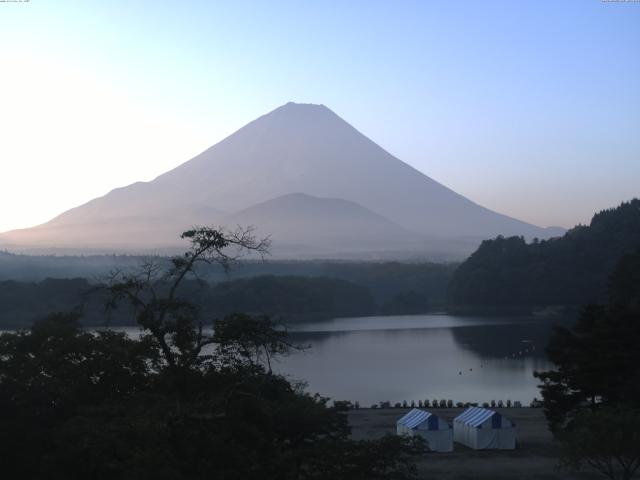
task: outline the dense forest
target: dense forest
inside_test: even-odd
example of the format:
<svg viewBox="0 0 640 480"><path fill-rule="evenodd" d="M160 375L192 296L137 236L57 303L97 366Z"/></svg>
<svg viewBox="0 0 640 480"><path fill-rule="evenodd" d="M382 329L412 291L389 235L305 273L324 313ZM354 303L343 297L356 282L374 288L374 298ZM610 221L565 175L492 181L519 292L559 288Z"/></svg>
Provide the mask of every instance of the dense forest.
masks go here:
<svg viewBox="0 0 640 480"><path fill-rule="evenodd" d="M386 295L375 296L369 288L340 278L263 275L260 276L214 283L192 280L182 283L179 294L215 318L240 311L256 315L268 315L279 321L288 323L331 318L339 316L359 316L377 314L401 314L424 313L430 309L427 285L400 292L390 297ZM104 293L96 284L81 278L71 279L47 279L37 282L0 281L0 329L25 327L50 312L74 310L82 315L82 323L89 326L116 325L132 325L134 321L133 312L127 308L119 308L106 315Z"/></svg>
<svg viewBox="0 0 640 480"><path fill-rule="evenodd" d="M142 257L125 255L35 255L19 254L1 250L0 255L0 280L31 281L39 281L49 278L93 278L105 275L114 270L134 268L141 263Z"/></svg>
<svg viewBox="0 0 640 480"><path fill-rule="evenodd" d="M500 236L493 240L484 241L475 253L456 270L450 283L450 301L454 307L524 306L577 305L603 302L606 298L609 275L620 258L640 247L640 200L634 199L615 208L602 211L595 215L588 226L577 226L561 237L548 240L528 243L521 237L504 238Z"/></svg>
<svg viewBox="0 0 640 480"><path fill-rule="evenodd" d="M274 261L268 260L262 261L253 260L237 262L229 272L210 266L204 265L199 267L198 276L210 283L228 281L268 275L306 277L327 277L346 280L365 287L370 290L377 303L382 304L389 301L398 301L394 297L414 292L428 297L430 304L441 306L445 304L449 281L458 264L450 263L441 264L425 262L408 263L398 262L307 261ZM112 271L132 271L144 261L152 260L164 266L169 266L170 257L145 257L121 255L67 256L42 256L20 255L0 251L0 280L11 280L25 282L39 282L48 278L61 279L85 278L93 280L105 277Z"/></svg>
<svg viewBox="0 0 640 480"><path fill-rule="evenodd" d="M209 265L200 265L198 271L199 282L190 281L181 286L182 292L189 300L215 315L223 315L236 311L272 315L280 320L302 321L340 316L355 316L377 314L412 314L445 308L448 284L457 264L382 262L314 261L265 261L249 260L235 263L229 271ZM57 256L34 256L0 252L0 329L28 326L36 319L44 317L48 312L75 309L82 312L82 322L86 325L131 325L133 315L125 309L116 311L106 320L100 295L94 286L114 271L133 272L142 263L152 261L162 268L170 268L170 257L144 257L121 255Z"/></svg>

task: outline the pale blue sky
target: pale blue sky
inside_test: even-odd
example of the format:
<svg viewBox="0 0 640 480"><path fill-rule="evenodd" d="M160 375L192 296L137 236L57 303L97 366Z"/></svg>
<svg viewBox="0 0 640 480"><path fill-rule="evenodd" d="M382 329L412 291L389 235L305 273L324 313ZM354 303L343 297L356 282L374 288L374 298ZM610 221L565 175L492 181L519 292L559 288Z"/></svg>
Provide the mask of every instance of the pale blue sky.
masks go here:
<svg viewBox="0 0 640 480"><path fill-rule="evenodd" d="M95 1L32 0L28 3L0 3L0 169L0 230L33 225L118 186L151 178L185 161L258 116L288 101L323 103L390 152L435 179L484 206L537 224L567 226L588 221L594 211L640 195L640 3L615 3L596 0L469 1L303 1L289 2L137 1L125 0Z"/></svg>

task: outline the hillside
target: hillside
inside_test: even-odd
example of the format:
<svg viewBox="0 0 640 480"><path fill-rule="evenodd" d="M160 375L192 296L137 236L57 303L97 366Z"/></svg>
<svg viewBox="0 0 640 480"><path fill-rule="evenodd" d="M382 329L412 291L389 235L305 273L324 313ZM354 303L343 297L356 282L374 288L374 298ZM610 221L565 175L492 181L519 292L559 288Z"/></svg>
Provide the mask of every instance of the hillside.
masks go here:
<svg viewBox="0 0 640 480"><path fill-rule="evenodd" d="M606 301L608 277L621 257L640 248L640 199L634 199L617 207L599 212L592 219L588 226L577 226L559 238L528 243L521 237L500 237L482 242L477 251L455 271L450 286L450 300L454 306L519 306L580 305L592 302L602 302Z"/></svg>
<svg viewBox="0 0 640 480"><path fill-rule="evenodd" d="M426 241L421 236L353 202L340 199L319 198L300 193L296 193L275 198L251 207L227 218L224 224L231 225L253 225L258 232L274 232L271 236L275 251L271 252L277 255L281 252L315 252L316 256L324 252L325 256L342 257L367 252L371 255L388 250L393 246L406 252L413 251L419 252Z"/></svg>

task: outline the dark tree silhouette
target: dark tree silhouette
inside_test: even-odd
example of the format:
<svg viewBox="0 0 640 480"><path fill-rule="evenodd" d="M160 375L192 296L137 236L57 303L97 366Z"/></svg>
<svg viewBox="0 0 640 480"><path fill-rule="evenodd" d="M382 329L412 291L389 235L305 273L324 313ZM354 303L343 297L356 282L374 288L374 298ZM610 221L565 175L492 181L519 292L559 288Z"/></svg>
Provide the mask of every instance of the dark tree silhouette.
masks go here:
<svg viewBox="0 0 640 480"><path fill-rule="evenodd" d="M605 408L592 412L581 412L575 419L573 427L559 436L562 450L562 466L566 469L571 471L580 470L586 466L597 471L611 480L631 480L640 467L640 410L619 409L613 408Z"/></svg>
<svg viewBox="0 0 640 480"><path fill-rule="evenodd" d="M640 343L640 312L637 308L638 277L640 262L640 253L622 258L612 275L610 301L607 306L592 305L584 307L574 328L556 328L546 352L557 367L553 370L535 373L542 381L543 407L551 429L563 447L563 463L567 468L578 469L585 465L590 466L611 479L630 479L640 466Z"/></svg>
<svg viewBox="0 0 640 480"><path fill-rule="evenodd" d="M118 301L125 300L134 308L137 321L141 328L152 336L158 344L168 365L172 369L191 366L194 362L198 362L202 348L214 341L203 333L203 321L197 308L190 302L180 297L179 289L184 282L191 277L197 277L197 268L200 263L217 264L227 271L233 262L249 253L254 252L264 256L268 251L269 238L257 239L250 228L239 228L234 231L228 231L206 227L198 227L183 233L181 237L190 241L190 248L184 255L173 257L171 261L172 266L165 272L157 262L149 261L143 264L138 272L129 275L121 271L113 272L105 287L109 295L107 306L110 310L117 306Z"/></svg>
<svg viewBox="0 0 640 480"><path fill-rule="evenodd" d="M592 303L606 302L608 279L617 263L623 255L634 252L640 247L640 199L634 199L613 209L605 210L594 215L589 226L578 226L568 231L564 236L543 241L528 243L521 237L504 238L500 236L493 240L487 240L454 272L449 291L450 301L457 306L494 307L529 307L553 305L577 306Z"/></svg>
<svg viewBox="0 0 640 480"><path fill-rule="evenodd" d="M283 330L276 329L269 318L236 314L214 321L183 298L181 288L190 276L197 277L197 264L214 262L226 269L237 256L252 250L264 254L267 244L245 231L229 234L213 229L196 229L184 234L192 242L190 252L174 259L168 272L150 262L133 274L115 273L104 287L111 297L110 308L125 300L133 306L143 333L137 340L111 331L92 332L81 329L76 314L56 314L38 322L28 331L0 334L0 469L7 478L68 480L83 479L149 479L160 480L239 479L254 480L359 479L390 478L401 480L416 478L415 456L425 451L421 440L388 437L378 441L352 442L343 405L328 407L328 399L306 393L269 368L272 357L288 353L291 347Z"/></svg>

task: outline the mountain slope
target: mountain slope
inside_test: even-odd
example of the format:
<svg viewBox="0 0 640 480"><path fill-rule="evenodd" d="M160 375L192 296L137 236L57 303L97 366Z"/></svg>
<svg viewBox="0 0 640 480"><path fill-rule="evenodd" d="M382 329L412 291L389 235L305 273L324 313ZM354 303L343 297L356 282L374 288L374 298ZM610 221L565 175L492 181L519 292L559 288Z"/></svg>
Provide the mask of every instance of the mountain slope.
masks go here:
<svg viewBox="0 0 640 480"><path fill-rule="evenodd" d="M259 118L191 160L149 182L140 182L118 189L62 214L44 225L2 236L3 243L68 246L107 246L116 244L173 244L178 233L194 223L218 223L227 216L268 200L298 191L317 197L340 199L354 202L408 229L427 236L443 239L466 237L480 239L500 234L547 238L551 232L491 211L476 204L440 184L392 156L324 106L289 103Z"/></svg>

